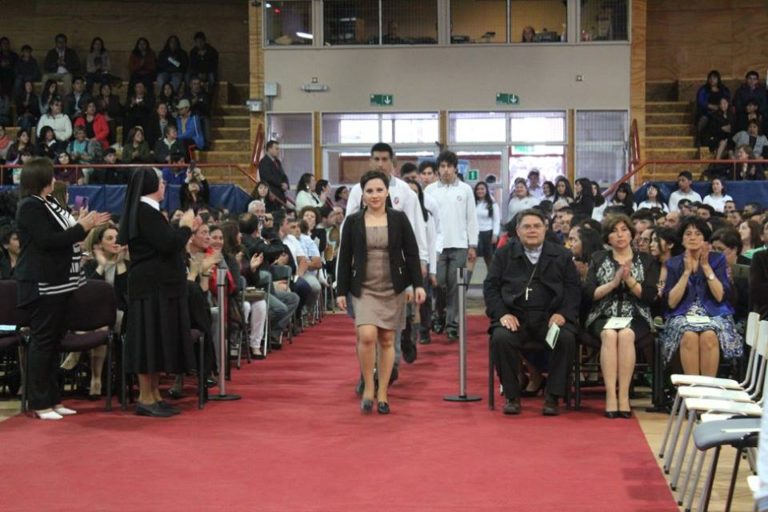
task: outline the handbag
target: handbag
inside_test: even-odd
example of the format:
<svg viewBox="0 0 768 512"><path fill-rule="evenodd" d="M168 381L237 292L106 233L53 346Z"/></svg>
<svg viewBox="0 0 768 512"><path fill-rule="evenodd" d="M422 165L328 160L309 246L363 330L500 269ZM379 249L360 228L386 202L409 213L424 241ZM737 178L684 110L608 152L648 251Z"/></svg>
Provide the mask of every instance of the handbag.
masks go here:
<svg viewBox="0 0 768 512"><path fill-rule="evenodd" d="M255 302L265 300L266 296L266 292L264 290L258 289L254 287L247 287L244 291L244 300L248 302Z"/></svg>

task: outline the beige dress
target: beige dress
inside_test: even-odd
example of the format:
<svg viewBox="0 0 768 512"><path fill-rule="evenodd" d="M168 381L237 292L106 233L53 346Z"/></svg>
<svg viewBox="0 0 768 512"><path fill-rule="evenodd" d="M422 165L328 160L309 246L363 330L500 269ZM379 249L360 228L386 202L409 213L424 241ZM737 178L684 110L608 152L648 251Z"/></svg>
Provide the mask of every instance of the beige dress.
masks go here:
<svg viewBox="0 0 768 512"><path fill-rule="evenodd" d="M365 279L362 284L361 297L352 297L352 303L356 326L365 325L375 325L383 329L399 330L405 328L405 291L395 295L390 274L390 261L388 247L388 233L387 226L366 226L367 256Z"/></svg>

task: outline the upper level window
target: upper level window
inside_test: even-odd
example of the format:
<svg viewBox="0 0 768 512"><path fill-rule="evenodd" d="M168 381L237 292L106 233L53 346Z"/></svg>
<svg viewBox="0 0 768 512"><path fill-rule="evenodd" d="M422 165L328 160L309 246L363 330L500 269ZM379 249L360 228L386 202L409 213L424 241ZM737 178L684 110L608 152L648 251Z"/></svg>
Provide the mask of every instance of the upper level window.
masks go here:
<svg viewBox="0 0 768 512"><path fill-rule="evenodd" d="M439 138L438 114L434 113L405 113L387 114L372 113L368 114L323 114L323 144L372 144L378 142L382 142L398 144L415 144L426 143L431 144Z"/></svg>
<svg viewBox="0 0 768 512"><path fill-rule="evenodd" d="M627 41L629 28L628 19L629 2L625 0L581 0L580 23L580 41Z"/></svg>
<svg viewBox="0 0 768 512"><path fill-rule="evenodd" d="M297 0L271 1L265 2L265 22L266 44L273 46L308 45L313 44L312 21L312 0Z"/></svg>
<svg viewBox="0 0 768 512"><path fill-rule="evenodd" d="M562 0L510 0L510 42L515 43L561 42L566 40L567 3Z"/></svg>
<svg viewBox="0 0 768 512"><path fill-rule="evenodd" d="M323 4L324 38L324 45L394 45L437 44L437 0L325 0Z"/></svg>
<svg viewBox="0 0 768 512"><path fill-rule="evenodd" d="M539 143L565 143L566 139L565 112L514 112L510 114L510 140L514 142Z"/></svg>
<svg viewBox="0 0 768 512"><path fill-rule="evenodd" d="M450 5L451 29L451 43L457 44L472 43L510 43L556 42L565 41L567 13L567 3L562 0L451 0Z"/></svg>

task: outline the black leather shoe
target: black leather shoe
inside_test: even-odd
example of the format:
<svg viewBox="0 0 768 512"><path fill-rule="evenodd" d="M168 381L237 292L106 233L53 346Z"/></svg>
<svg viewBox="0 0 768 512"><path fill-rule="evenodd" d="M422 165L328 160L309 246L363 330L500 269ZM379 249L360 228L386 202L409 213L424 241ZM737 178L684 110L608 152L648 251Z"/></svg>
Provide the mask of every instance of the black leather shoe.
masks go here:
<svg viewBox="0 0 768 512"><path fill-rule="evenodd" d="M605 411L604 414L605 417L609 419L615 419L619 417L619 412L617 411Z"/></svg>
<svg viewBox="0 0 768 512"><path fill-rule="evenodd" d="M632 418L632 414L631 410L629 411L618 411L618 417L624 419L630 419Z"/></svg>
<svg viewBox="0 0 768 512"><path fill-rule="evenodd" d="M363 395L364 388L365 386L363 376L361 375L358 382L355 387L355 393L359 396Z"/></svg>
<svg viewBox="0 0 768 512"><path fill-rule="evenodd" d="M171 399L178 400L184 397L184 394L180 391L173 388L168 389L168 395Z"/></svg>
<svg viewBox="0 0 768 512"><path fill-rule="evenodd" d="M440 334L442 333L445 327L444 322L438 318L434 318L432 321L432 329L434 333Z"/></svg>
<svg viewBox="0 0 768 512"><path fill-rule="evenodd" d="M177 415L181 413L181 410L178 408L173 406L167 402L162 400L161 400L157 402L157 403L161 409L162 409L169 412L174 415Z"/></svg>
<svg viewBox="0 0 768 512"><path fill-rule="evenodd" d="M517 415L521 413L521 405L519 399L507 399L503 408L503 414L508 415Z"/></svg>
<svg viewBox="0 0 768 512"><path fill-rule="evenodd" d="M558 401L559 400L557 396L552 394L547 394L542 411L542 415L547 416L558 416L560 413Z"/></svg>
<svg viewBox="0 0 768 512"><path fill-rule="evenodd" d="M452 327L448 327L446 330L447 337L449 341L455 341L459 339L459 334L457 329Z"/></svg>
<svg viewBox="0 0 768 512"><path fill-rule="evenodd" d="M136 415L142 416L155 417L169 417L174 415L173 413L160 407L158 402L151 404L146 404L138 403L136 410Z"/></svg>
<svg viewBox="0 0 768 512"><path fill-rule="evenodd" d="M424 345L430 344L431 343L431 339L429 335L427 334L425 334L420 337L419 344Z"/></svg>
<svg viewBox="0 0 768 512"><path fill-rule="evenodd" d="M363 399L361 402L361 412L364 414L371 414L373 410L373 400L371 399Z"/></svg>
<svg viewBox="0 0 768 512"><path fill-rule="evenodd" d="M212 388L218 384L217 380L215 378L211 377L207 377L205 380L205 384L207 388Z"/></svg>
<svg viewBox="0 0 768 512"><path fill-rule="evenodd" d="M383 414L381 415L389 414L390 412L390 408L387 402L378 402L377 406L377 410L378 414Z"/></svg>
<svg viewBox="0 0 768 512"><path fill-rule="evenodd" d="M409 364L413 363L417 358L417 347L410 338L402 337L401 342L402 356L404 361Z"/></svg>

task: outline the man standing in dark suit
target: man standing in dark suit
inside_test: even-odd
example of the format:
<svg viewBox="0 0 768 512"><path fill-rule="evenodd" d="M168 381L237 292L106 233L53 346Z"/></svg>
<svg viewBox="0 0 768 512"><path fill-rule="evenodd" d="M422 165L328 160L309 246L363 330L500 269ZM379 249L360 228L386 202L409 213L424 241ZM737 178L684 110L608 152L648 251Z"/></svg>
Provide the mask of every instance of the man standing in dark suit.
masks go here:
<svg viewBox="0 0 768 512"><path fill-rule="evenodd" d="M487 313L491 320L490 332L494 360L506 399L503 414L519 414L521 409L519 375L521 361L520 350L544 350L549 352L549 374L542 413L547 416L559 415L559 397L565 396L570 368L573 360L581 291L578 274L570 252L557 244L545 240L546 226L543 214L537 210L525 210L519 214L517 229L518 241L512 241L496 252L483 287ZM553 349L545 340L548 331L554 323L560 330Z"/></svg>
<svg viewBox="0 0 768 512"><path fill-rule="evenodd" d="M259 177L260 181L265 182L269 185L270 191L273 194L284 204L286 200L285 193L289 188L289 182L286 174L278 157L279 153L279 143L274 140L269 140L266 145L266 154L259 163Z"/></svg>

